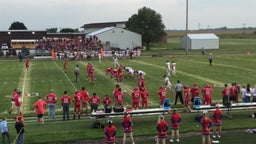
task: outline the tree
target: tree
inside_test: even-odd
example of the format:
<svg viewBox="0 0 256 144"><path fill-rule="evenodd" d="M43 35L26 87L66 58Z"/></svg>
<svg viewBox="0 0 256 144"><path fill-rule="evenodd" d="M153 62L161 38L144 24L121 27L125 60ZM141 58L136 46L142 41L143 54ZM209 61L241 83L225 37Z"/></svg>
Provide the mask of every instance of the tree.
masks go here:
<svg viewBox="0 0 256 144"><path fill-rule="evenodd" d="M68 33L79 32L79 30L77 29L68 28L64 28L59 31L62 33Z"/></svg>
<svg viewBox="0 0 256 144"><path fill-rule="evenodd" d="M27 28L24 24L24 23L17 21L15 22L13 22L9 28L9 30L27 30Z"/></svg>
<svg viewBox="0 0 256 144"><path fill-rule="evenodd" d="M142 41L145 45L146 43L146 47L149 51L149 43L152 42L156 42L160 40L166 34L164 30L165 28L164 24L162 23L162 19L161 15L157 13L149 8L144 7L140 9L139 9L137 14L135 14L131 16L126 24L127 29L138 33L142 35Z"/></svg>
<svg viewBox="0 0 256 144"><path fill-rule="evenodd" d="M57 33L57 30L59 29L55 28L49 28L45 30L49 33Z"/></svg>

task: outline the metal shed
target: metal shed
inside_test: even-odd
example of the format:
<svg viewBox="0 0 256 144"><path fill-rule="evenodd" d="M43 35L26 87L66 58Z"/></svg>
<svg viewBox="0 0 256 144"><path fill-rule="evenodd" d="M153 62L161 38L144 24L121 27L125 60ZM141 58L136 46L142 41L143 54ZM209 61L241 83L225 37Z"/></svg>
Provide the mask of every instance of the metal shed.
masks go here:
<svg viewBox="0 0 256 144"><path fill-rule="evenodd" d="M127 48L131 49L142 46L142 39L141 35L134 32L130 31L129 30L116 27L108 27L86 34L86 38L91 38L89 37L97 36L100 41L105 45L105 48L119 48L122 50L126 50Z"/></svg>
<svg viewBox="0 0 256 144"><path fill-rule="evenodd" d="M219 37L212 33L207 33L203 34L190 34L182 36L181 41L181 48L187 49L186 48L187 44L189 50L197 49L201 49L203 47L205 49L219 49Z"/></svg>

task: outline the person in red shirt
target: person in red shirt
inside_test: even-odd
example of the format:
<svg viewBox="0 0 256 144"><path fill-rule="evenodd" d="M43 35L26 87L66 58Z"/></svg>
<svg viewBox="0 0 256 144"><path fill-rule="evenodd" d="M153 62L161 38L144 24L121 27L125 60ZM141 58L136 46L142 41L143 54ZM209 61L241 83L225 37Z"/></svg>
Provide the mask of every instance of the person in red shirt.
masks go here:
<svg viewBox="0 0 256 144"><path fill-rule="evenodd" d="M89 97L89 93L85 88L83 85L81 92L80 93L82 97L82 109L81 113L82 113L84 108L85 108L85 113L88 114L88 105Z"/></svg>
<svg viewBox="0 0 256 144"><path fill-rule="evenodd" d="M67 68L68 60L67 58L64 62L63 66L65 74L67 72Z"/></svg>
<svg viewBox="0 0 256 144"><path fill-rule="evenodd" d="M74 109L74 114L73 119L76 119L77 114L78 115L78 119L80 119L81 111L81 105L82 97L79 91L80 90L77 90L74 95L73 98L73 102L75 106Z"/></svg>
<svg viewBox="0 0 256 144"><path fill-rule="evenodd" d="M204 88L202 89L203 97L203 105L211 105L212 103L212 94L213 90L209 84L206 84Z"/></svg>
<svg viewBox="0 0 256 144"><path fill-rule="evenodd" d="M30 64L30 60L28 56L25 61L25 70L28 71L29 71Z"/></svg>
<svg viewBox="0 0 256 144"><path fill-rule="evenodd" d="M232 86L230 88L230 94L229 101L231 102L232 100L233 103L237 102L236 98L238 97L237 94L238 96L238 91L235 85L235 83L232 83Z"/></svg>
<svg viewBox="0 0 256 144"><path fill-rule="evenodd" d="M164 101L166 98L166 90L165 87L164 89L162 85L159 89L158 94L160 101L160 107L163 107L164 105Z"/></svg>
<svg viewBox="0 0 256 144"><path fill-rule="evenodd" d="M223 105L227 105L229 102L230 89L226 83L224 86L224 89L222 91L223 99L222 97L223 101Z"/></svg>
<svg viewBox="0 0 256 144"><path fill-rule="evenodd" d="M146 87L145 86L145 81L143 77L140 77L139 81L138 79L138 83L139 91L142 91L142 88Z"/></svg>
<svg viewBox="0 0 256 144"><path fill-rule="evenodd" d="M157 144L161 143L160 142L161 140L163 144L167 143L166 142L168 127L168 125L166 121L165 122L164 117L162 114L159 119L156 127L158 132L157 137Z"/></svg>
<svg viewBox="0 0 256 144"><path fill-rule="evenodd" d="M91 106L91 112L94 112L92 111L96 112L98 110L98 106L100 103L100 98L95 94L97 93L93 93L93 96L89 98L89 102Z"/></svg>
<svg viewBox="0 0 256 144"><path fill-rule="evenodd" d="M15 106L15 104L14 99L17 94L18 90L19 89L15 88L12 93L11 98L11 108L9 109L9 113L10 115L13 110Z"/></svg>
<svg viewBox="0 0 256 144"><path fill-rule="evenodd" d="M190 92L191 94L190 89L188 85L185 85L184 88L184 96L185 100L184 98L184 103L185 109L184 108L185 113L186 111L190 112L191 111L190 100Z"/></svg>
<svg viewBox="0 0 256 144"><path fill-rule="evenodd" d="M71 98L68 94L67 96L67 91L64 91L64 94L61 98L61 102L63 110L63 121L68 120L69 120L69 107L71 103Z"/></svg>
<svg viewBox="0 0 256 144"><path fill-rule="evenodd" d="M56 120L55 115L55 106L57 102L57 97L53 90L49 91L51 92L46 96L46 99L45 99L48 105L48 114L49 120Z"/></svg>
<svg viewBox="0 0 256 144"><path fill-rule="evenodd" d="M18 91L16 95L14 96L14 100L15 106L17 110L17 114L16 112L17 115L22 115L22 109L21 111L22 102L22 98L21 91Z"/></svg>
<svg viewBox="0 0 256 144"><path fill-rule="evenodd" d="M136 110L137 109L139 109L140 97L140 90L139 92L138 88L134 88L134 90L131 95L132 95L132 108Z"/></svg>
<svg viewBox="0 0 256 144"><path fill-rule="evenodd" d="M208 112L207 111L203 111L203 117L201 119L202 130L201 128L202 136L202 144L205 144L206 139L208 142L208 144L211 144L210 133L210 128L212 124L211 120L208 116Z"/></svg>
<svg viewBox="0 0 256 144"><path fill-rule="evenodd" d="M121 89L122 88L119 88L117 93L115 95L116 104L119 105L121 105L123 108L124 104L123 103L124 99L124 95Z"/></svg>
<svg viewBox="0 0 256 144"><path fill-rule="evenodd" d="M114 98L115 98L115 96L119 91L120 85L117 84L115 87L115 88L112 93Z"/></svg>
<svg viewBox="0 0 256 144"><path fill-rule="evenodd" d="M90 78L90 81L93 85L95 82L95 77L94 68L92 66L90 69L90 76L89 74Z"/></svg>
<svg viewBox="0 0 256 144"><path fill-rule="evenodd" d="M176 141L179 142L179 131L181 119L181 116L180 115L177 111L175 107L173 110L173 112L170 116L171 124L171 134L172 132L170 142L173 142L175 134L176 134Z"/></svg>
<svg viewBox="0 0 256 144"><path fill-rule="evenodd" d="M147 109L148 107L148 101L149 93L146 89L145 87L144 87L141 92L140 94L142 101L142 107L143 109Z"/></svg>
<svg viewBox="0 0 256 144"><path fill-rule="evenodd" d="M216 104L216 108L213 112L213 121L214 131L213 138L216 138L216 134L218 138L221 138L221 134L222 128L221 130L222 122L222 112L219 106L219 104ZM217 131L218 129L218 133L217 135Z"/></svg>
<svg viewBox="0 0 256 144"><path fill-rule="evenodd" d="M105 137L105 144L115 144L116 140L116 128L113 124L112 120L108 120L108 125L106 125L104 129Z"/></svg>
<svg viewBox="0 0 256 144"><path fill-rule="evenodd" d="M107 113L111 113L112 109L111 105L112 101L112 99L106 94L104 98L103 97L104 108L104 112Z"/></svg>
<svg viewBox="0 0 256 144"><path fill-rule="evenodd" d="M126 142L127 133L128 134L130 134L130 139L131 137L132 144L136 144L134 143L133 130L133 124L132 119L127 111L126 113L125 111L125 114L123 118L122 125L124 129L123 142L123 144L127 143Z"/></svg>
<svg viewBox="0 0 256 144"><path fill-rule="evenodd" d="M197 85L198 84L194 84L190 91L191 93L191 97L192 95L191 100L192 105L194 103L194 99L195 97L199 97L200 91Z"/></svg>
<svg viewBox="0 0 256 144"><path fill-rule="evenodd" d="M43 115L44 117L45 108L47 104L44 100L40 99L42 98L40 96L37 101L34 103L33 108L35 109L38 119L38 123L40 124L44 124L44 120Z"/></svg>

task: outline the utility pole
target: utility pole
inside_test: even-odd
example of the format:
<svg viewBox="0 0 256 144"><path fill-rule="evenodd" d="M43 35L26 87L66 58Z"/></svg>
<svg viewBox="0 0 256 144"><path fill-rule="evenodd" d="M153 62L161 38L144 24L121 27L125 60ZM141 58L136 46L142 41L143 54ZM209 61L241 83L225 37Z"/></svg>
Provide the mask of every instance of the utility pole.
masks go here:
<svg viewBox="0 0 256 144"><path fill-rule="evenodd" d="M188 54L188 0L186 0L186 54Z"/></svg>

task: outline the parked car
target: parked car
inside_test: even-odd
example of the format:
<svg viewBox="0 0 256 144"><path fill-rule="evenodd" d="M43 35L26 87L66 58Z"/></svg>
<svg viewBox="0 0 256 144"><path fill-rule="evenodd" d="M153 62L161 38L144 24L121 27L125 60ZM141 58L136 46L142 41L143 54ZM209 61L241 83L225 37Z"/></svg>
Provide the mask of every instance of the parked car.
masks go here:
<svg viewBox="0 0 256 144"><path fill-rule="evenodd" d="M5 43L4 42L1 46L1 49L4 50L9 48L7 44Z"/></svg>

